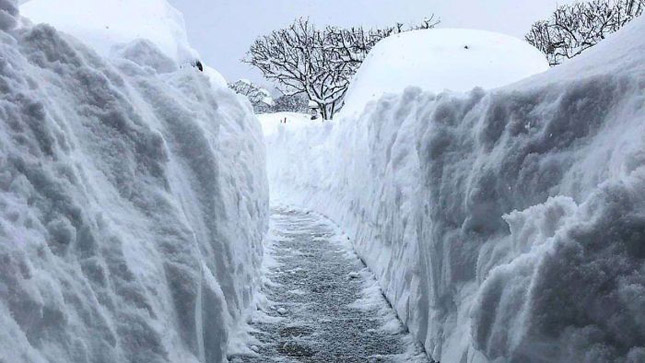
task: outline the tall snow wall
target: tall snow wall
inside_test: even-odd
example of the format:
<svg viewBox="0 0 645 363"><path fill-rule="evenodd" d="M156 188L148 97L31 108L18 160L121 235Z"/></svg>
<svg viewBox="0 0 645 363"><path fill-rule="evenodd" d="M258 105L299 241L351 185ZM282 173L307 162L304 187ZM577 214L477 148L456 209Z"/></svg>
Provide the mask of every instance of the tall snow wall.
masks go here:
<svg viewBox="0 0 645 363"><path fill-rule="evenodd" d="M249 105L225 88L215 86L195 68L181 68L150 41L138 40L124 46L108 60L74 39L46 25L31 26L21 20L14 2L0 0L0 327L0 362L225 362L229 335L252 302L258 285L262 250L261 243L267 224L268 198L264 147L259 124Z"/></svg>
<svg viewBox="0 0 645 363"><path fill-rule="evenodd" d="M285 125L267 141L268 169L272 197L278 202L303 205L331 216L352 236L356 251L377 276L386 295L402 319L435 360L443 362L645 362L645 50L645 19L640 19L569 63L522 82L490 91L475 89L467 93L428 93L412 87L401 94L385 96L367 106L362 115L292 131Z"/></svg>

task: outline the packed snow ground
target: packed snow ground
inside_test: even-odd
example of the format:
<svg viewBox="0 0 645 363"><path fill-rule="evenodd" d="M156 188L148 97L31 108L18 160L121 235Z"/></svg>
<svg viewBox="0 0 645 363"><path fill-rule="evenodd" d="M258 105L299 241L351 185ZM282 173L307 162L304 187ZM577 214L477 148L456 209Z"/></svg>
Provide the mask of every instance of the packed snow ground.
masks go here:
<svg viewBox="0 0 645 363"><path fill-rule="evenodd" d="M179 69L177 61L165 55L152 41L135 40L119 47L107 59L73 38L46 25L32 26L20 19L15 2L0 0L0 265L0 362L217 362L224 361L229 337L256 296L262 253L262 241L268 222L268 192L261 130L249 104L192 67Z"/></svg>
<svg viewBox="0 0 645 363"><path fill-rule="evenodd" d="M645 362L645 102L645 19L639 19L571 62L521 82L490 91L475 89L466 93L431 93L412 87L369 104L361 115L292 130L285 126L267 137L268 169L272 198L277 202L308 207L325 214L341 224L354 241L356 251L376 275L383 290L404 322L436 361L448 362L522 361L545 362Z"/></svg>
<svg viewBox="0 0 645 363"><path fill-rule="evenodd" d="M335 225L325 218L315 213L282 206L273 208L269 233L266 243L265 276L265 291L268 299L252 317L252 336L251 349L231 357L232 362L325 362L390 362L423 363L429 362L420 344L407 333L384 298L374 278L354 252L348 239Z"/></svg>
<svg viewBox="0 0 645 363"><path fill-rule="evenodd" d="M281 130L287 129L293 131L304 128L316 123L321 123L323 119L312 120L310 115L292 112L278 112L280 113L260 114L259 113L258 118L262 127L263 134L267 137L275 135L281 132Z"/></svg>

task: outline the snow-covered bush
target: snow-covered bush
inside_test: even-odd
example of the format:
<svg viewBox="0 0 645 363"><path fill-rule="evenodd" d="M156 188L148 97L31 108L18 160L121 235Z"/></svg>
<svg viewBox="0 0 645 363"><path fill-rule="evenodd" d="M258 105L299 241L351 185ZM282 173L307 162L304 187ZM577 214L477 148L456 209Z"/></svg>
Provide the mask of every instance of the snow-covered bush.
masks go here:
<svg viewBox="0 0 645 363"><path fill-rule="evenodd" d="M242 95L248 98L252 105L255 113L265 113L271 110L275 103L269 91L245 79L241 79L228 85L235 93Z"/></svg>
<svg viewBox="0 0 645 363"><path fill-rule="evenodd" d="M152 41L134 40L110 51L114 56L105 58L76 39L47 25L17 27L16 11L0 1L1 22L0 37L0 229L0 362L223 362L231 333L252 303L258 286L258 270L262 254L261 242L267 223L267 187L260 127L250 108L227 88L214 87L204 74L191 67L179 69L175 60ZM108 0L89 1L101 9ZM66 5L58 8L55 17L65 13ZM165 0L157 0L159 8L167 7ZM16 21L5 20L9 13Z"/></svg>
<svg viewBox="0 0 645 363"><path fill-rule="evenodd" d="M386 95L368 106L361 115L296 129L280 128L268 140L268 163L273 199L304 205L333 217L353 239L355 249L376 275L399 316L438 362L640 362L645 360L645 133L645 19L639 19L572 61L521 82L493 90L475 89L467 93L432 93L411 87L402 93Z"/></svg>
<svg viewBox="0 0 645 363"><path fill-rule="evenodd" d="M309 113L308 101L307 97L301 94L294 95L282 95L276 98L273 107L271 108L271 112L286 112L305 113Z"/></svg>
<svg viewBox="0 0 645 363"><path fill-rule="evenodd" d="M645 0L593 0L589 2L576 2L572 4L559 6L549 19L535 22L525 37L528 42L543 52L547 57L550 65L554 66L560 64L565 60L575 57L604 39L610 34L615 32L637 17L641 15L645 9Z"/></svg>
<svg viewBox="0 0 645 363"><path fill-rule="evenodd" d="M440 92L447 90L463 92L478 87L489 89L505 85L512 82L549 69L548 63L537 49L517 38L491 32L462 29L434 29L413 31L393 35L381 41L373 48L352 80L345 99L346 104L341 112L344 116L359 115L369 102L378 100L383 95L389 93L402 93L407 87L415 86L427 91Z"/></svg>

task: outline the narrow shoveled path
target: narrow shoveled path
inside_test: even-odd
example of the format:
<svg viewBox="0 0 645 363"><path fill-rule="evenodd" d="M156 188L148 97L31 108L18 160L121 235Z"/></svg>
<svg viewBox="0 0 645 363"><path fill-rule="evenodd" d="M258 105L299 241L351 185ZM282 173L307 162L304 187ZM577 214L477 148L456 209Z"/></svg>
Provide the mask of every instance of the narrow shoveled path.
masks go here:
<svg viewBox="0 0 645 363"><path fill-rule="evenodd" d="M406 332L383 296L373 276L351 250L347 240L330 221L316 214L283 207L272 210L271 225L267 250L267 282L264 290L269 302L251 318L252 336L256 340L250 348L257 354L231 357L234 362L429 362L421 346Z"/></svg>

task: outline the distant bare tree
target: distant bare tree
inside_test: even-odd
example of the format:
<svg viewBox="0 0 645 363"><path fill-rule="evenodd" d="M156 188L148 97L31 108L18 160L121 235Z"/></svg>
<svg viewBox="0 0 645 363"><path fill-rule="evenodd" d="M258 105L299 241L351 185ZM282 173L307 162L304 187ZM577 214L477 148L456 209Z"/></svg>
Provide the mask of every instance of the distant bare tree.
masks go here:
<svg viewBox="0 0 645 363"><path fill-rule="evenodd" d="M262 113L271 112L271 110L274 105L274 101L269 91L255 84L248 80L243 79L229 84L229 87L236 93L246 96L252 104L255 113Z"/></svg>
<svg viewBox="0 0 645 363"><path fill-rule="evenodd" d="M382 39L394 33L403 31L403 24L381 29L373 29L367 30L361 27L355 27L348 29L331 26L318 30L307 18L300 18L288 27L274 31L270 34L257 39L251 47L246 57L243 61L260 69L266 78L277 82L286 95L305 94L309 99L317 104L324 119L331 119L342 106L344 97L351 79L373 46ZM407 29L429 29L439 23L432 17L424 20L423 24Z"/></svg>
<svg viewBox="0 0 645 363"><path fill-rule="evenodd" d="M587 3L577 3L559 6L553 14L550 19L539 21L533 24L530 31L525 37L527 41L545 54L551 66L557 65L568 59L575 57L604 39L607 35L616 31L638 16L642 14L645 9L645 0L594 0Z"/></svg>

